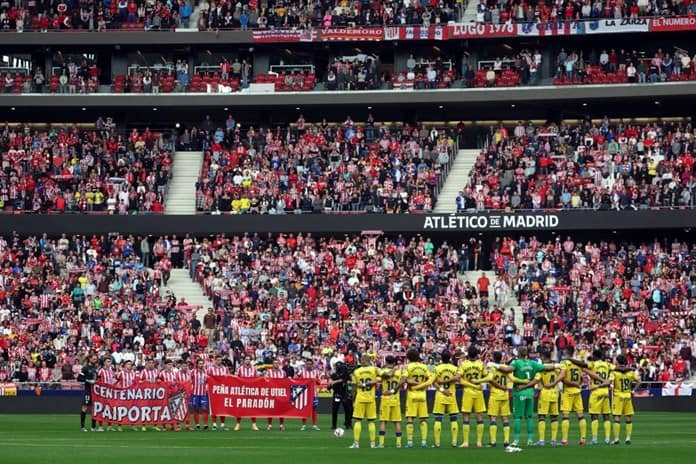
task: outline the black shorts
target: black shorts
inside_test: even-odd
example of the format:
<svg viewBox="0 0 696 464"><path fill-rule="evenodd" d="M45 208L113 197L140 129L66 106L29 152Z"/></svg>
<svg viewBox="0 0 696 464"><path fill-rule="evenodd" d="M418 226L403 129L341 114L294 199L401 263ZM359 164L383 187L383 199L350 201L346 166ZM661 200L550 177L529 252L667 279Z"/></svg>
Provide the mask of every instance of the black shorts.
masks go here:
<svg viewBox="0 0 696 464"><path fill-rule="evenodd" d="M83 399L82 404L84 406L91 406L92 404L92 396L90 391L88 390L86 390L83 395Z"/></svg>

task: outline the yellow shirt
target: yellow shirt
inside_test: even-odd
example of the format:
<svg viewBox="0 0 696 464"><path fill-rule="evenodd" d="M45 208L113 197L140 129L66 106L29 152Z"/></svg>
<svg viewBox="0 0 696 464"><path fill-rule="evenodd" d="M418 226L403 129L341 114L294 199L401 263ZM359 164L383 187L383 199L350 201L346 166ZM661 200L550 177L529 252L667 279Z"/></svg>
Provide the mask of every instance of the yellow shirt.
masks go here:
<svg viewBox="0 0 696 464"><path fill-rule="evenodd" d="M490 384L490 399L503 400L508 398L508 391L512 384L512 373L506 373L501 371L497 369L489 369L489 375L491 379L505 387L505 389L501 389L494 386Z"/></svg>
<svg viewBox="0 0 696 464"><path fill-rule="evenodd" d="M483 362L479 360L472 361L470 360L466 360L460 365L459 372L462 378L460 382L465 386L465 393L469 393L475 395L483 395L482 386L479 384L472 383L472 381L486 378L486 371Z"/></svg>
<svg viewBox="0 0 696 464"><path fill-rule="evenodd" d="M366 385L367 382L380 380L381 374L380 370L378 368L371 366L366 366L358 368L354 371L352 380L356 390L356 402L361 403L369 403L375 401L375 395L376 385Z"/></svg>
<svg viewBox="0 0 696 464"><path fill-rule="evenodd" d="M630 398L632 395L632 387L633 383L637 383L641 381L634 371L624 372L614 371L611 377L614 388L614 396L621 398Z"/></svg>
<svg viewBox="0 0 696 464"><path fill-rule="evenodd" d="M404 374L402 370L397 368L389 368L387 369L382 369L382 382L381 386L382 394L382 402L388 402L391 404L400 402L399 385ZM394 394L390 392L394 390Z"/></svg>
<svg viewBox="0 0 696 464"><path fill-rule="evenodd" d="M588 362L588 367L591 371L604 380L609 379L611 374L614 370L614 365L605 361L595 361L591 362ZM600 382L595 379L591 379L592 385L599 385L604 382ZM608 392L608 387L604 387L593 391Z"/></svg>
<svg viewBox="0 0 696 464"><path fill-rule="evenodd" d="M565 373L563 381L566 382L580 383L582 378L582 368L573 363L569 360L564 360L561 364L562 368L565 368ZM568 386L564 384L564 392L571 393L571 394L580 393L580 387Z"/></svg>
<svg viewBox="0 0 696 464"><path fill-rule="evenodd" d="M556 369L552 371L546 371L540 372L536 374L535 379L541 382L540 389L540 394L542 398L551 397L557 397L558 393L557 385L552 388L546 388L542 385L553 383L557 378L560 373L560 369Z"/></svg>
<svg viewBox="0 0 696 464"><path fill-rule="evenodd" d="M450 380L457 376L458 370L456 366L450 363L444 363L435 367L434 374L436 381L445 381ZM444 400L453 399L456 392L456 382L453 382L446 385L442 385L438 386L438 392L436 394L437 399ZM451 393L451 396L447 396L439 391L440 386Z"/></svg>
<svg viewBox="0 0 696 464"><path fill-rule="evenodd" d="M405 378L416 382L419 384L426 384L430 379L430 372L428 368L424 363L418 362L408 363L405 369ZM408 399L413 400L420 400L424 401L426 397L426 390L425 385L419 388L415 385L408 385Z"/></svg>

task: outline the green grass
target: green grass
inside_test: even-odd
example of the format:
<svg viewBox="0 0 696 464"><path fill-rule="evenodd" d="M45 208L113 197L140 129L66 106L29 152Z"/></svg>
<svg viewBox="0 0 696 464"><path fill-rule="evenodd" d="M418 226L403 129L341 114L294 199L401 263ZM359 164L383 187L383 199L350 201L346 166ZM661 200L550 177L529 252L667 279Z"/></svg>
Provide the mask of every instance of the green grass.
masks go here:
<svg viewBox="0 0 696 464"><path fill-rule="evenodd" d="M385 449L369 449L367 427L363 427L361 450L347 449L353 439L350 430L343 439L336 439L329 429L329 417L321 416L319 432L300 432L298 420L287 420L288 431L249 431L249 421L244 421L245 430L238 432L137 432L129 430L121 432L93 433L79 432L79 416L23 415L0 415L0 463L63 464L109 463L128 464L145 463L150 464L192 462L196 464L227 463L357 464L363 462L384 464L397 463L462 462L471 460L477 464L526 463L592 464L596 463L629 464L690 464L696 455L696 414L678 413L641 413L634 418L633 445L581 447L577 444L577 421L571 421L571 445L567 448L525 448L523 452L512 454L504 453L501 445L494 449L453 449L446 445L440 449L395 449L393 431L388 431ZM449 444L449 423L444 419L442 443ZM524 424L522 438L526 442ZM429 431L432 444L432 424ZM420 440L416 430L416 444ZM258 425L266 425L261 419Z"/></svg>

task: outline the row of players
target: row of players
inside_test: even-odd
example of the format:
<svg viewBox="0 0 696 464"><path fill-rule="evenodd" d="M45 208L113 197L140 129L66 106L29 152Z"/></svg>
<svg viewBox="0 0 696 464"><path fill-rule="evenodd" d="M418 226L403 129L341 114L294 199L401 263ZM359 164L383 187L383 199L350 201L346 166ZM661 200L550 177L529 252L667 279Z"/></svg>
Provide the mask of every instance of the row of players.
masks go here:
<svg viewBox="0 0 696 464"><path fill-rule="evenodd" d="M502 356L500 352L493 352L493 361L485 365L479 358L479 350L472 345L467 352L467 358L457 366L451 362L451 353L443 352L441 356L442 363L432 371L420 359L418 351L412 349L407 352L407 363L404 368L397 367L395 358L387 356L382 369L372 365L372 358L368 355L361 356L361 366L353 372L352 382L355 393L354 401L353 448L359 448L363 420L367 420L371 448L383 448L387 423L394 423L397 449L402 446L400 389L406 388L406 403L405 407L407 447L413 447L414 422L419 419L421 446L428 447L428 416L426 390L435 385L436 391L432 413L435 417L434 428L434 447L440 447L443 416L449 415L453 447L469 448L470 423L476 420L476 447L483 447L484 426L483 415L488 409L490 439L489 446L494 447L497 441L498 420L502 419L504 445L511 451L519 451L522 418L526 419L528 444L545 445L546 417L551 419L551 445L557 445L559 411L561 416L561 446L567 446L570 426L570 414L575 413L579 422L580 444L585 445L587 429L581 393L583 386L583 373L589 378L589 411L592 421L592 444L598 444L599 418L603 417L605 444L611 444L611 414L613 418L614 445L619 443L621 417L625 419L626 430L625 443L631 442L633 408L632 394L639 381L637 374L627 366L626 358L622 355L617 357L617 366L606 361L601 350L594 350L591 361L586 362L573 358L575 348L567 347L565 360L559 364L551 364L549 351L541 351L542 362L530 360L526 346L518 348L518 357L508 365L501 364ZM534 442L534 398L539 389L538 408L538 441ZM377 388L381 388L379 444L376 444ZM513 399L512 415L514 419L513 440L510 444L510 391ZM458 415L462 411L463 442L459 446ZM456 387L459 383L464 388L460 410L456 397ZM483 390L484 383L489 384L490 394L486 408Z"/></svg>
<svg viewBox="0 0 696 464"><path fill-rule="evenodd" d="M123 360L120 369L114 369L112 357L106 357L99 368L99 356L92 353L77 379L85 384L81 416L81 430L87 432L85 421L92 405L92 387L96 382L126 388L138 382L177 382L191 385L190 411L194 413L188 416L183 424L170 425L170 430L180 430L184 427L188 430L208 430L209 426L210 410L207 392L207 380L209 376L223 376L232 375L230 368L223 363L223 357L218 354L213 356L207 361L199 357L195 362L181 361L176 366L172 359L164 360L164 369L157 369L153 360L149 358L145 363L145 367L140 371L136 371L131 360ZM310 358L305 360L304 367L299 370L294 377L300 379L311 379L317 386L322 372L314 367L314 361ZM251 357L245 356L242 362L234 373L238 378L255 378L262 375L251 362ZM277 359L262 373L266 378L273 379L286 378L287 374ZM96 420L92 418L92 431L100 432L106 430L112 431L121 430L110 423L97 424ZM318 398L314 398L312 417L312 429L318 431L317 420ZM227 430L225 417L220 416L220 430ZM252 430L259 431L256 418L251 418ZM217 417L212 415L212 430L217 430ZM234 431L241 429L241 418L237 417ZM307 430L307 419L302 419L301 430ZM280 430L285 430L284 419L279 418ZM272 419L268 418L267 431L272 429ZM167 428L163 425L154 428L158 431L163 431ZM141 431L148 430L142 426Z"/></svg>

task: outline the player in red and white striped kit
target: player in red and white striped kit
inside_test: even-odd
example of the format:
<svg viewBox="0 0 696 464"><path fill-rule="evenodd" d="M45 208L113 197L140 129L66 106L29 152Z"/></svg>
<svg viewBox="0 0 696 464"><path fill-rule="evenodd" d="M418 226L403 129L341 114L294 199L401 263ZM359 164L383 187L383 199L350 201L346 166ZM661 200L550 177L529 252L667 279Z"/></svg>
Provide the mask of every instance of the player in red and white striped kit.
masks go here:
<svg viewBox="0 0 696 464"><path fill-rule="evenodd" d="M103 362L103 366L98 370L98 381L103 384L112 385L116 384L117 380L117 375L113 367L113 361L111 357L106 357ZM115 431L116 429L111 422L106 422L107 426L106 431ZM100 422L98 431L103 431L103 422Z"/></svg>
<svg viewBox="0 0 696 464"><path fill-rule="evenodd" d="M238 367L236 375L241 378L256 378L258 375L256 368L251 363L251 356L245 355L243 359L243 363ZM237 416L236 420L236 424L234 430L238 432L241 428L241 418ZM257 431L259 430L256 422L256 418L251 418L252 424L252 430Z"/></svg>
<svg viewBox="0 0 696 464"><path fill-rule="evenodd" d="M118 387L123 388L127 388L135 383L138 377L138 373L133 370L133 362L129 360L122 361L122 369L118 372L117 377L117 383ZM138 430L137 427L133 427L134 432ZM122 430L119 426L118 431Z"/></svg>
<svg viewBox="0 0 696 464"><path fill-rule="evenodd" d="M173 361L170 359L166 359L164 362L164 368L159 373L159 381L167 383L177 383L181 382L180 373L173 366ZM170 430L180 431L181 429L180 425L170 424ZM190 382L187 378L186 383ZM166 430L166 427L162 430Z"/></svg>
<svg viewBox="0 0 696 464"><path fill-rule="evenodd" d="M271 379L283 379L287 377L286 372L281 368L278 360L274 359L272 363L272 367L266 370L265 374L266 378ZM281 431L285 431L284 418L279 418L279 427ZM269 431L272 430L272 425L273 419L269 417L268 420L267 430Z"/></svg>
<svg viewBox="0 0 696 464"><path fill-rule="evenodd" d="M299 379L305 379L312 380L315 386L314 393L312 415L312 429L316 431L320 430L317 425L317 418L318 400L317 391L320 380L321 374L320 370L314 367L314 361L311 359L306 359L305 365L296 376ZM302 422L301 431L305 431L306 427L307 419L303 417Z"/></svg>
<svg viewBox="0 0 696 464"><path fill-rule="evenodd" d="M192 392L191 399L191 407L193 410L193 415L196 426L196 430L200 430L200 414L203 413L203 420L204 430L208 430L209 403L207 391L207 381L208 375L204 367L204 360L199 358L196 363L196 368L191 371Z"/></svg>
<svg viewBox="0 0 696 464"><path fill-rule="evenodd" d="M209 367L207 372L209 376L229 376L229 370L226 366L222 364L222 355L216 355L213 365ZM220 429L224 431L228 430L225 423L225 416L220 416ZM217 431L217 416L212 415L212 429Z"/></svg>
<svg viewBox="0 0 696 464"><path fill-rule="evenodd" d="M144 383L156 383L159 377L159 371L155 368L153 359L147 359L145 362L145 368L139 372L139 382ZM156 425L153 430L160 431L163 429L161 427ZM144 426L140 429L145 432L148 429Z"/></svg>

